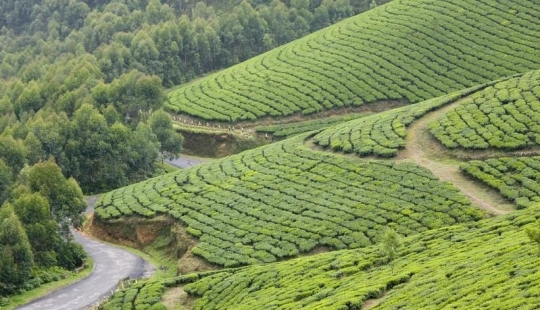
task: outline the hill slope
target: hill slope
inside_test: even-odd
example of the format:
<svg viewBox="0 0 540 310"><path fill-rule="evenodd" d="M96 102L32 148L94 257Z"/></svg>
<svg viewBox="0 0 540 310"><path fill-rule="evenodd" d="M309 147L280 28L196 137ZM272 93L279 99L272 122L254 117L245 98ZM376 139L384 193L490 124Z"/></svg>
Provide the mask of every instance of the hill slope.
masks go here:
<svg viewBox="0 0 540 310"><path fill-rule="evenodd" d="M384 100L405 100L416 102L513 74L537 69L540 65L540 50L535 47L540 38L540 2L524 0L514 1L464 0L454 1L407 0L392 2L347 20L240 64L184 86L170 93L168 107L174 111L210 120L228 121L253 120L267 116L289 115L297 112L310 113L334 107L349 106Z"/></svg>
<svg viewBox="0 0 540 310"><path fill-rule="evenodd" d="M540 218L537 207L527 211L466 225L459 225L427 232L405 240L393 270L377 246L353 251L340 251L268 265L249 267L241 270L221 273L207 277L185 287L185 291L201 297L196 303L195 309L360 309L366 300L385 296L376 309L440 309L444 308L461 309L537 309L540 305L540 293L537 288L540 283L538 248L528 241L523 226Z"/></svg>
<svg viewBox="0 0 540 310"><path fill-rule="evenodd" d="M346 159L336 154L313 151L303 145L305 134L291 139L220 160L120 189L103 195L96 205L97 220L108 221L123 216L136 215L150 217L160 214L168 214L188 227L187 231L201 240L192 252L218 265L234 266L274 261L304 253L320 246L338 249L363 247L377 242L383 228L389 226L404 236L457 223L480 219L484 214L451 184L439 181L427 170L413 164L386 162L365 162L358 159Z"/></svg>
<svg viewBox="0 0 540 310"><path fill-rule="evenodd" d="M469 98L465 102L436 121L430 124L430 132L448 148L479 149L495 148L508 150L519 149L540 145L540 70L527 73L521 77L498 83L479 92Z"/></svg>
<svg viewBox="0 0 540 310"><path fill-rule="evenodd" d="M505 216L433 230L404 239L397 258L392 265L383 254L379 245L355 250L344 250L304 257L284 262L186 275L158 282L141 282L116 294L102 309L137 309L158 303L166 287L182 285L182 289L197 299L181 306L190 309L362 309L370 305L382 309L535 309L540 308L540 280L538 247L530 242L525 233L525 227L538 225L540 205Z"/></svg>

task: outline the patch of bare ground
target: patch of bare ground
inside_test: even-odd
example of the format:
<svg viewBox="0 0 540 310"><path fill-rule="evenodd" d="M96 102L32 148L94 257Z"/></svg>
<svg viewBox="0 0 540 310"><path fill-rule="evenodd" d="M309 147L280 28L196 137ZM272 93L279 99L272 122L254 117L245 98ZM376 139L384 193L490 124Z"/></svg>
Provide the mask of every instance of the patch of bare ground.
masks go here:
<svg viewBox="0 0 540 310"><path fill-rule="evenodd" d="M161 302L167 309L172 310L190 310L194 309L194 304L196 299L190 296L184 291L183 286L178 286L167 290L163 296Z"/></svg>
<svg viewBox="0 0 540 310"><path fill-rule="evenodd" d="M146 248L152 248L165 254L172 259L177 260L177 273L183 274L220 269L220 266L210 263L192 253L192 249L198 244L198 240L187 233L184 227L169 217L165 216L160 216L150 219L135 217L109 221L101 221L90 215L84 227L84 231L94 237L109 242L131 247L145 251Z"/></svg>
<svg viewBox="0 0 540 310"><path fill-rule="evenodd" d="M386 297L386 293L385 291L382 295L377 298L373 299L369 299L365 301L362 307L362 309L366 309L365 310L374 308L375 307L381 303Z"/></svg>
<svg viewBox="0 0 540 310"><path fill-rule="evenodd" d="M406 148L399 153L396 161L401 161L412 162L426 168L443 181L449 181L471 200L472 203L482 209L494 215L506 214L510 212L515 208L497 192L487 186L468 177L460 171L459 164L455 159L456 157L455 152L446 149L428 132L427 125L457 106L462 103L464 98L435 111L430 113L411 124L407 129ZM461 151L461 156L467 153L471 156L476 152ZM488 156L489 152L485 151L484 156ZM512 154L505 153L507 156Z"/></svg>

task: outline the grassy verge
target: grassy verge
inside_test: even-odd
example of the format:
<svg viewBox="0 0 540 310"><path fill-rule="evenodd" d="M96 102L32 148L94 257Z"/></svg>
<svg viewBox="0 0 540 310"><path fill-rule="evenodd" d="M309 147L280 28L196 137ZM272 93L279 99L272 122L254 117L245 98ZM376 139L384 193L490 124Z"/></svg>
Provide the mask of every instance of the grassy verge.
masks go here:
<svg viewBox="0 0 540 310"><path fill-rule="evenodd" d="M164 253L150 247L145 248L144 251L136 249L126 246L115 244L110 243L100 240L100 241L122 249L139 256L153 265L155 269L155 271L149 279L155 280L159 280L176 276L176 262L165 254Z"/></svg>
<svg viewBox="0 0 540 310"><path fill-rule="evenodd" d="M57 281L48 283L41 286L35 289L31 290L19 295L9 297L10 303L5 306L0 306L0 309L4 310L8 310L13 309L17 307L31 302L44 296L82 280L90 275L94 268L94 262L89 258L87 258L88 262L88 267L84 269L78 273L70 273L70 275L64 279Z"/></svg>

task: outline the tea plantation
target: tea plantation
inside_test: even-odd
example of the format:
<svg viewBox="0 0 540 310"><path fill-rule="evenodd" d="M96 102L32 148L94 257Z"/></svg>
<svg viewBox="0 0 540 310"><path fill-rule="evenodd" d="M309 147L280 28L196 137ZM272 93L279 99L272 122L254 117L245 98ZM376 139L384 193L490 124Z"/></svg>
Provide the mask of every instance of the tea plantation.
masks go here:
<svg viewBox="0 0 540 310"><path fill-rule="evenodd" d="M273 262L282 258L293 257L322 245L335 249L366 247L376 242L382 228L389 226L404 236L456 223L479 220L484 214L451 184L439 181L427 170L409 163L371 162L345 159L336 154L312 151L304 146L304 135L197 167L130 186L102 195L96 206L96 216L104 221L124 216L136 215L150 217L160 214L168 214L185 225L188 232L201 240L192 252L216 264L229 267L249 264Z"/></svg>
<svg viewBox="0 0 540 310"><path fill-rule="evenodd" d="M237 65L171 91L167 105L170 110L208 120L231 122L257 119L268 116L276 117L298 113L308 114L335 107L356 106L372 102L397 99L418 102L517 73L522 73L537 69L540 63L539 34L540 2L527 0L505 1L481 0L410 0L392 2L349 19Z"/></svg>
<svg viewBox="0 0 540 310"><path fill-rule="evenodd" d="M366 301L382 298L376 309L538 309L540 305L540 264L538 247L529 241L524 231L527 226L539 226L540 204L526 210L500 217L433 230L403 239L397 259L390 264L378 245L356 250L343 250L276 263L221 271L187 275L159 282L143 282L133 288L129 288L114 295L104 309L143 309L139 305L152 305L154 309L165 309L150 292L160 293L167 287L183 285L186 292L199 297L195 303L195 309L362 309Z"/></svg>
<svg viewBox="0 0 540 310"><path fill-rule="evenodd" d="M215 122L235 122L284 140L102 194L95 206L94 223L113 234L119 219L135 218L134 223L147 223L144 219L164 215L182 234L197 239L178 263L188 256L212 265L213 269L162 280L143 280L117 292L99 309L165 309L163 295L170 288L189 302L185 305L166 297L168 308L212 309L540 309L540 155L540 142L540 2L527 0L395 0L269 52L171 91L166 106L173 112ZM291 119L333 108L333 117L276 125L276 118L287 116ZM366 104L415 103L380 113L348 114L344 111L367 111ZM389 229L397 233L400 244L390 256L384 235Z"/></svg>
<svg viewBox="0 0 540 310"><path fill-rule="evenodd" d="M529 241L524 231L524 226L533 223L540 217L538 208L498 218L486 220L471 224L459 225L426 232L404 240L399 255L392 268L378 248L374 246L360 250L332 252L269 265L255 266L236 271L227 271L206 277L184 287L186 291L200 297L196 303L195 309L360 309L366 300L380 297L387 293L376 309L537 309L540 305L540 264L538 247Z"/></svg>
<svg viewBox="0 0 540 310"><path fill-rule="evenodd" d="M316 119L304 121L285 124L281 124L262 126L258 126L254 129L259 133L268 133L279 138L284 138L293 136L299 134L323 129L327 127L355 119L366 117L369 113L351 113L340 116L334 116L320 119Z"/></svg>
<svg viewBox="0 0 540 310"><path fill-rule="evenodd" d="M467 101L435 122L430 125L430 132L448 148L481 149L493 148L511 150L540 145L540 71L532 71L521 77L498 83L479 92L470 97Z"/></svg>
<svg viewBox="0 0 540 310"><path fill-rule="evenodd" d="M384 157L391 157L397 155L398 151L405 147L406 127L419 118L423 116L427 113L447 104L449 104L485 86L478 86L473 88L432 99L413 105L387 111L337 125L323 131L315 136L312 141L316 144L323 147L328 147L335 151L342 151L346 153L355 153L360 156L373 155Z"/></svg>
<svg viewBox="0 0 540 310"><path fill-rule="evenodd" d="M498 190L505 197L510 200L515 202L518 207L524 208L536 203L540 202L540 157L525 157L521 158L504 158L490 159L483 161L476 160L468 162L462 165L462 170L477 179Z"/></svg>

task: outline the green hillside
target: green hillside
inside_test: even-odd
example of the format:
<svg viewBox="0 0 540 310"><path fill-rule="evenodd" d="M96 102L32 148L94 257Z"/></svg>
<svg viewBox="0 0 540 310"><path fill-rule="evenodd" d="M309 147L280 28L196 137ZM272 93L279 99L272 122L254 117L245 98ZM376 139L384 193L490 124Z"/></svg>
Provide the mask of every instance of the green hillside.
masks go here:
<svg viewBox="0 0 540 310"><path fill-rule="evenodd" d="M499 158L482 161L477 160L468 162L462 165L462 170L479 180L496 189L506 198L515 202L518 207L524 208L536 203L540 202L540 157L531 157L513 158L508 157L504 158Z"/></svg>
<svg viewBox="0 0 540 310"><path fill-rule="evenodd" d="M254 129L259 133L266 133L271 134L275 137L284 138L321 129L352 120L364 117L372 113L351 113L348 114L323 118L291 123L262 126L258 126Z"/></svg>
<svg viewBox="0 0 540 310"><path fill-rule="evenodd" d="M430 124L430 132L448 148L480 149L496 148L508 150L519 149L540 145L540 71L533 71L521 77L498 83L470 97L465 102L436 121Z"/></svg>
<svg viewBox="0 0 540 310"><path fill-rule="evenodd" d="M378 309L537 309L540 305L538 247L527 238L526 227L540 226L540 161L539 157L495 158L458 163L439 162L441 168L423 152L403 155L397 160L371 160L313 149L310 143L328 132L352 131L369 132L369 136L386 136L389 141L397 141L396 150L404 146L408 125L425 116L410 133L422 131L429 135L428 122L453 109L459 110L496 89L501 92L519 87L519 95L529 99L536 71L519 77L479 86L412 105L350 121L318 133L305 134L191 169L153 179L103 195L96 207L97 221L114 224L114 219L134 215L148 217L167 214L187 227L186 231L201 240L191 253L229 269L185 275L159 282L144 282L114 295L104 309L138 309L138 304L159 307L160 298L168 287L180 286L195 302L193 309L360 309L367 305L376 305ZM469 201L495 202L481 195L498 195L487 187L500 191L501 197L524 209L491 219ZM392 264L382 250L382 232L389 227L398 232L403 242L396 259ZM457 183L441 182L454 170L464 178ZM524 116L535 116L534 108L522 111ZM333 252L310 255L321 247ZM490 154L469 152L473 156L490 156ZM508 111L513 111L512 102L507 102ZM471 194L468 188L483 192ZM402 134L385 135L389 131ZM515 102L535 102L522 99Z"/></svg>
<svg viewBox="0 0 540 310"><path fill-rule="evenodd" d="M540 261L538 257L539 249L526 238L525 227L538 227L539 205L524 211L518 211L510 215L428 231L403 240L397 259L391 265L382 253L380 245L356 250L344 250L320 254L277 263L189 275L158 282L140 282L132 287L115 294L102 309L142 309L153 305L157 306L166 287L186 285L182 288L192 296L198 297L192 309L361 309L369 299L380 309L535 309L540 308Z"/></svg>
<svg viewBox="0 0 540 310"><path fill-rule="evenodd" d="M530 243L524 231L524 226L540 218L538 207L523 212L466 225L460 225L430 231L404 240L398 259L394 263L394 272L377 246L353 251L340 251L268 265L250 267L242 270L219 273L185 286L185 291L200 297L195 304L196 309L360 309L366 300L385 296L376 309L538 309L540 305L540 263L537 246Z"/></svg>
<svg viewBox="0 0 540 310"><path fill-rule="evenodd" d="M371 115L367 117L346 122L329 128L314 136L312 142L323 147L328 147L332 150L337 151L342 151L346 153L355 153L360 156L373 155L384 157L391 157L397 155L398 151L406 147L406 128L416 120L426 114L443 106L451 103L485 86L478 86L466 90L460 91L447 95L424 101L420 103L399 108Z"/></svg>
<svg viewBox="0 0 540 310"><path fill-rule="evenodd" d="M451 184L440 181L427 170L410 163L368 162L344 158L336 154L312 151L303 145L304 135L187 170L157 178L102 195L96 206L96 215L102 222L123 216L136 215L150 217L160 214L168 214L188 227L187 231L200 239L200 243L193 249L193 253L219 265L230 266L270 262L307 252L319 245L334 249L357 248L376 243L383 227L391 226L401 235L408 235L452 224L480 219L484 214Z"/></svg>
<svg viewBox="0 0 540 310"><path fill-rule="evenodd" d="M540 50L536 47L540 36L540 3L526 0L512 1L464 0L454 1L409 0L392 2L327 28L240 64L179 88L170 93L167 105L171 110L209 120L228 121L253 120L267 116L282 116L300 112L307 114L335 107L354 106L385 100L403 100L417 102L514 74L537 69L540 65Z"/></svg>

